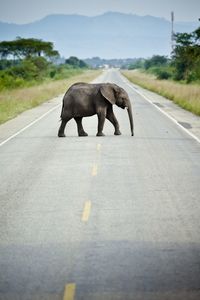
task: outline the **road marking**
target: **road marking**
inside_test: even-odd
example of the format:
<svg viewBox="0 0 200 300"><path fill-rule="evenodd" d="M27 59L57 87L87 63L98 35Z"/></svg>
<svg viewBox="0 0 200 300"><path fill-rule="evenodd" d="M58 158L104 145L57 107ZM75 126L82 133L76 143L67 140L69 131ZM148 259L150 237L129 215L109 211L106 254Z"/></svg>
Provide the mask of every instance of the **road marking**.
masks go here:
<svg viewBox="0 0 200 300"><path fill-rule="evenodd" d="M69 283L71 284L67 284L65 287L64 295L63 300L74 300L76 285L73 283Z"/></svg>
<svg viewBox="0 0 200 300"><path fill-rule="evenodd" d="M97 147L96 148L98 152L101 150L101 144L97 144Z"/></svg>
<svg viewBox="0 0 200 300"><path fill-rule="evenodd" d="M82 220L83 222L87 222L89 218L91 209L91 201L86 201L84 207L83 213L82 216Z"/></svg>
<svg viewBox="0 0 200 300"><path fill-rule="evenodd" d="M48 111L32 122L14 134L12 135L8 138L2 142L0 143L0 147L7 143L7 142L11 140L23 132L27 129L29 128L39 121L45 117L53 111L57 109L57 108L61 106L61 104L60 104L56 105L56 106L52 108Z"/></svg>
<svg viewBox="0 0 200 300"><path fill-rule="evenodd" d="M187 129L180 124L179 123L177 120L164 111L159 107L152 102L149 98L132 86L131 82L127 81L129 80L127 79L121 75L121 77L124 83L125 83L138 94L142 97L153 106L163 114L167 117L180 128L194 139L199 143L200 143L200 139L192 133Z"/></svg>
<svg viewBox="0 0 200 300"><path fill-rule="evenodd" d="M96 176L97 174L98 167L97 164L94 163L93 167L92 168L92 176Z"/></svg>

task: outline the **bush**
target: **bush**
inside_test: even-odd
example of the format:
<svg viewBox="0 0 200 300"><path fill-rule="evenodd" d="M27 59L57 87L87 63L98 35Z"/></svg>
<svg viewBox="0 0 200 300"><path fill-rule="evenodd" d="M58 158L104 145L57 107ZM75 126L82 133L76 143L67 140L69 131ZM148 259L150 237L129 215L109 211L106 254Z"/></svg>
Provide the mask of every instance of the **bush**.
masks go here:
<svg viewBox="0 0 200 300"><path fill-rule="evenodd" d="M171 74L167 71L163 70L159 70L157 77L157 79L166 80L170 78L171 78Z"/></svg>
<svg viewBox="0 0 200 300"><path fill-rule="evenodd" d="M82 60L81 60L74 56L72 56L67 59L65 61L66 64L69 65L74 68L88 68L88 65Z"/></svg>
<svg viewBox="0 0 200 300"><path fill-rule="evenodd" d="M13 66L14 65L15 65L19 62L17 61L3 59L1 60L0 61L0 70L4 70Z"/></svg>
<svg viewBox="0 0 200 300"><path fill-rule="evenodd" d="M31 62L37 67L38 71L42 72L47 71L48 68L50 64L44 57L34 57L28 60L29 61Z"/></svg>
<svg viewBox="0 0 200 300"><path fill-rule="evenodd" d="M56 74L56 70L54 69L55 70L51 70L49 74L50 78L54 78Z"/></svg>
<svg viewBox="0 0 200 300"><path fill-rule="evenodd" d="M167 57L158 55L155 55L150 58L151 59L146 59L144 62L144 67L147 71L150 68L154 67L158 67L167 65L168 63L168 61Z"/></svg>
<svg viewBox="0 0 200 300"><path fill-rule="evenodd" d="M169 65L165 65L167 66L156 66L149 68L147 72L151 74L152 74L156 75L157 79L165 80L169 79L173 77L173 68Z"/></svg>
<svg viewBox="0 0 200 300"><path fill-rule="evenodd" d="M26 86L38 82L38 81L43 79L48 76L47 72L49 67L49 63L45 58L41 57L32 57L34 58L26 59L21 61L17 64L13 66L13 65L2 71L0 71L0 90L5 89L9 89Z"/></svg>
<svg viewBox="0 0 200 300"><path fill-rule="evenodd" d="M82 73L85 65L81 61L77 59L78 62L80 66L75 67L71 65L67 64L59 65L55 65L49 62L43 57L32 57L22 60L4 62L6 61L1 61L2 68L8 67L2 70L0 68L0 90L7 89L11 89L19 87L31 86L46 80L51 79L55 80L66 79L72 76Z"/></svg>
<svg viewBox="0 0 200 300"><path fill-rule="evenodd" d="M164 79L162 80L166 79L165 80L169 79L173 77L173 71L174 73L173 67L169 66L165 66L158 68L157 72L156 76L157 74L157 79L162 79L160 80Z"/></svg>
<svg viewBox="0 0 200 300"><path fill-rule="evenodd" d="M23 87L25 85L25 81L21 78L16 78L10 75L5 72L1 72L0 75L0 91L4 90L5 89L12 89L20 87Z"/></svg>
<svg viewBox="0 0 200 300"><path fill-rule="evenodd" d="M196 59L196 61L191 71L188 71L186 78L186 82L189 83L193 82L198 81L200 80L200 58Z"/></svg>
<svg viewBox="0 0 200 300"><path fill-rule="evenodd" d="M38 75L38 70L37 68L32 61L28 60L24 60L20 65L16 66L13 67L8 70L8 74L16 78L17 77L23 78L25 80L33 80L37 79Z"/></svg>
<svg viewBox="0 0 200 300"><path fill-rule="evenodd" d="M40 70L37 67L31 60L24 60L19 64L6 69L7 70L0 71L0 90L5 89L10 89L27 86L34 82L34 83L41 78Z"/></svg>

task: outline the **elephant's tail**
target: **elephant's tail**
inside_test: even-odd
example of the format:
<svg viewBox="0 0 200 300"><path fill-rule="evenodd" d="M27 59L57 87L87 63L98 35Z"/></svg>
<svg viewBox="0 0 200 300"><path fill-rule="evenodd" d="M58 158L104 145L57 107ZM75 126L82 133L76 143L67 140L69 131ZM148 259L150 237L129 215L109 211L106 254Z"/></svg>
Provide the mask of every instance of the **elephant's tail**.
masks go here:
<svg viewBox="0 0 200 300"><path fill-rule="evenodd" d="M62 107L61 111L60 120L61 122L63 120L63 116L64 106L64 100L62 103Z"/></svg>

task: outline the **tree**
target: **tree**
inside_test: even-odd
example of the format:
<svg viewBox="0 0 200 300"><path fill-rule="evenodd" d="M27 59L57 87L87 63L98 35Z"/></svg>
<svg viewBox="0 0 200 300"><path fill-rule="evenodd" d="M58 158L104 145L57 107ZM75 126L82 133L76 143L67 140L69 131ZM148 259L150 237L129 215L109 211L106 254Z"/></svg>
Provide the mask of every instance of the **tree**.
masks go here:
<svg viewBox="0 0 200 300"><path fill-rule="evenodd" d="M173 64L175 68L175 79L178 80L185 80L189 82L193 80L200 79L200 27L191 33L179 33L175 34L175 40L176 44L174 49L172 55Z"/></svg>
<svg viewBox="0 0 200 300"><path fill-rule="evenodd" d="M27 39L17 37L17 39L12 41L4 41L0 42L0 54L1 58L6 58L9 56L17 57L19 59L28 58L36 56L44 56L48 58L54 57L59 55L58 51L54 50L53 47L53 43L40 40L41 39L35 39L31 38Z"/></svg>
<svg viewBox="0 0 200 300"><path fill-rule="evenodd" d="M158 55L154 55L154 56L151 57L153 58L147 59L145 60L144 65L144 66L146 70L152 67L156 67L166 65L168 61L167 57Z"/></svg>
<svg viewBox="0 0 200 300"><path fill-rule="evenodd" d="M129 63L128 69L130 70L143 68L144 66L144 62L145 60L141 58L137 59L135 59L130 65Z"/></svg>
<svg viewBox="0 0 200 300"><path fill-rule="evenodd" d="M69 58L65 60L65 63L75 68L86 68L88 67L86 63L82 60L80 60L76 57L74 56L73 56L69 57Z"/></svg>

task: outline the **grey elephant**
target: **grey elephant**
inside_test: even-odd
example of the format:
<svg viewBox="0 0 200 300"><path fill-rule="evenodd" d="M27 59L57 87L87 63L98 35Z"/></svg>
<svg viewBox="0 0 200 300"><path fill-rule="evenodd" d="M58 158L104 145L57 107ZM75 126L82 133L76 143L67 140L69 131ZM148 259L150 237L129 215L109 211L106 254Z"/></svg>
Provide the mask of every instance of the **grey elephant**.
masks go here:
<svg viewBox="0 0 200 300"><path fill-rule="evenodd" d="M114 114L112 105L115 104L123 109L127 108L130 123L131 135L134 136L134 128L132 112L130 100L126 91L122 88L115 84L111 83L106 83L92 84L84 83L80 82L72 85L68 90L64 96L63 100L63 104L61 114L61 124L58 133L58 137L65 137L64 131L67 123L70 119L74 118L77 124L78 134L80 136L85 136L89 135L84 131L82 124L82 118L91 116L97 114L98 118L98 127L97 136L104 136L103 131L104 123L106 118L112 123L115 129L114 134L116 135L120 135L119 124Z"/></svg>

